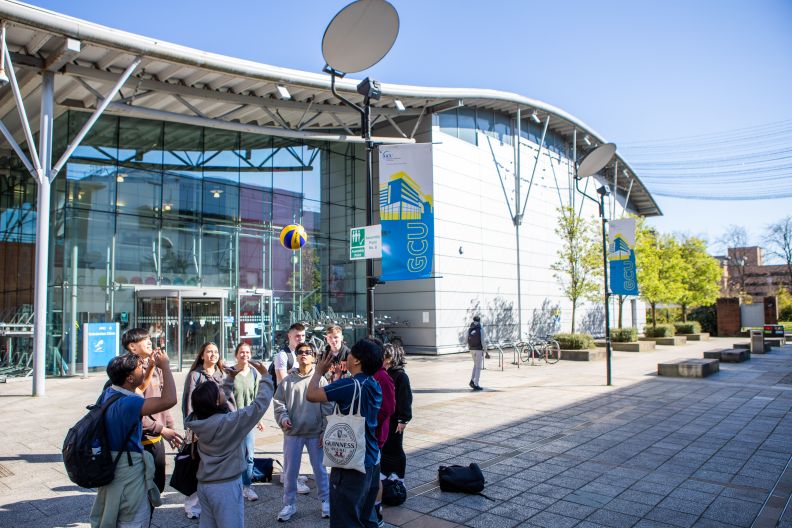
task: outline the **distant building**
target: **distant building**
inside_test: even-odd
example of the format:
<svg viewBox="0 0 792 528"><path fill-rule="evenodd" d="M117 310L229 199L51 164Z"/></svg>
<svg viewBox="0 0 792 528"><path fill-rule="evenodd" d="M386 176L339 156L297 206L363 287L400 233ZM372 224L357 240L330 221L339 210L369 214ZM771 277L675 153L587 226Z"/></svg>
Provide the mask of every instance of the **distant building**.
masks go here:
<svg viewBox="0 0 792 528"><path fill-rule="evenodd" d="M765 297L775 295L780 287L785 286L789 288L792 283L792 278L786 265L764 265L764 249L758 246L728 248L726 256L715 256L720 262L723 269L721 285L721 295L725 297L739 296L742 291L756 301Z"/></svg>

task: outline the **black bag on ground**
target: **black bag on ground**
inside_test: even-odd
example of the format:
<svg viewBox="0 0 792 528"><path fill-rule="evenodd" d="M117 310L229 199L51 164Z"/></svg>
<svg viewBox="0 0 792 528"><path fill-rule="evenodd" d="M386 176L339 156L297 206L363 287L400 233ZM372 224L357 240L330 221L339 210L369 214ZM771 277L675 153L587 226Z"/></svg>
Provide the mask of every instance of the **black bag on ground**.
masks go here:
<svg viewBox="0 0 792 528"><path fill-rule="evenodd" d="M382 503L389 506L398 506L404 503L407 497L407 491L403 482L397 479L389 479L382 480Z"/></svg>
<svg viewBox="0 0 792 528"><path fill-rule="evenodd" d="M441 491L469 493L472 494L480 494L483 490L486 482L482 472L478 464L472 462L468 467L456 465L446 466L440 466L438 472L438 479Z"/></svg>
<svg viewBox="0 0 792 528"><path fill-rule="evenodd" d="M254 458L254 462L253 473L251 479L254 482L271 482L272 480L274 466L272 465L275 463L282 467L279 461L275 460L272 458Z"/></svg>
<svg viewBox="0 0 792 528"><path fill-rule="evenodd" d="M175 460L173 471L170 482L170 486L186 496L190 496L197 491L197 473L200 462L200 456L197 448L196 441L189 443L185 443L177 454Z"/></svg>
<svg viewBox="0 0 792 528"><path fill-rule="evenodd" d="M105 415L108 408L123 396L123 394L113 394L104 403L86 406L89 412L82 418L68 431L63 443L62 454L64 465L70 480L79 486L86 488L95 488L109 484L114 478L114 471L120 457L126 450L122 451L113 459L110 448L105 425ZM128 433L122 445L126 446L137 425L136 423Z"/></svg>

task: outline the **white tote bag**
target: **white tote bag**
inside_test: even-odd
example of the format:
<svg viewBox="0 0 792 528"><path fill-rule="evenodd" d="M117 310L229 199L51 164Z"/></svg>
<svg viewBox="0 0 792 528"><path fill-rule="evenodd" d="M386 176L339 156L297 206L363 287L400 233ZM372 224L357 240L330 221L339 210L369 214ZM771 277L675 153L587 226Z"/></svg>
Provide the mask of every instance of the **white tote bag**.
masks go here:
<svg viewBox="0 0 792 528"><path fill-rule="evenodd" d="M341 414L337 403L334 413L327 417L327 425L323 435L324 466L356 470L365 474L366 434L366 424L361 412L362 387L358 381L353 379L355 384L353 396L348 415ZM355 404L357 400L357 412L355 412Z"/></svg>

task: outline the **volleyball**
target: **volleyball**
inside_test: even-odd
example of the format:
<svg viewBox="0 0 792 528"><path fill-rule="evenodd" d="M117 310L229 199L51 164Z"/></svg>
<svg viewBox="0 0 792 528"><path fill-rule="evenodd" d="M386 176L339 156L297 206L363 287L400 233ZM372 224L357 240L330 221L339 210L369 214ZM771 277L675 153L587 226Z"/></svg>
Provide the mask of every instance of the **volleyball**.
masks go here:
<svg viewBox="0 0 792 528"><path fill-rule="evenodd" d="M282 246L287 249L296 250L301 249L305 244L307 242L308 236L303 226L296 224L292 224L284 227L281 232L280 237L280 241Z"/></svg>

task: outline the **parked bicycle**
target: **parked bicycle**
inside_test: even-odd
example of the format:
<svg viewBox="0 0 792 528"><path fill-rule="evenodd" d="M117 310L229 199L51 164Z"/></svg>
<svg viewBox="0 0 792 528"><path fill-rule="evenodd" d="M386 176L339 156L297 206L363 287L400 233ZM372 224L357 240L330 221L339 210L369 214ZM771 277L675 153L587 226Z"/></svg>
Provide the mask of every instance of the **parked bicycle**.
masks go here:
<svg viewBox="0 0 792 528"><path fill-rule="evenodd" d="M532 365L536 364L535 360L538 358L539 360L543 359L548 364L556 364L560 359L560 346L557 341L548 336L543 338L536 336L529 336L527 340L514 345L519 349L519 356L521 361L525 363L530 361Z"/></svg>

